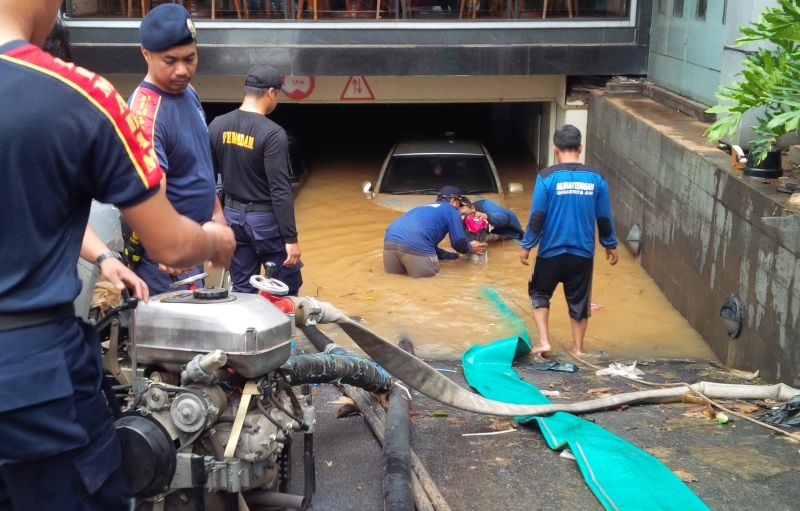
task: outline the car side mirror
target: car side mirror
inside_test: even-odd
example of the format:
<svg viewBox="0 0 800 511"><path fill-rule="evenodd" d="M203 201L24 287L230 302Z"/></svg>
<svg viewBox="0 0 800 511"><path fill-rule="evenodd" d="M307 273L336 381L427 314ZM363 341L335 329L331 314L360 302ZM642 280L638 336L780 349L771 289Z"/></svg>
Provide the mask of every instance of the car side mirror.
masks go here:
<svg viewBox="0 0 800 511"><path fill-rule="evenodd" d="M507 190L509 194L513 194L520 193L524 191L524 187L522 183L516 182L510 182L507 186Z"/></svg>
<svg viewBox="0 0 800 511"><path fill-rule="evenodd" d="M365 180L361 182L361 188L363 192L364 193L370 195L373 191L373 186L372 182L368 180Z"/></svg>

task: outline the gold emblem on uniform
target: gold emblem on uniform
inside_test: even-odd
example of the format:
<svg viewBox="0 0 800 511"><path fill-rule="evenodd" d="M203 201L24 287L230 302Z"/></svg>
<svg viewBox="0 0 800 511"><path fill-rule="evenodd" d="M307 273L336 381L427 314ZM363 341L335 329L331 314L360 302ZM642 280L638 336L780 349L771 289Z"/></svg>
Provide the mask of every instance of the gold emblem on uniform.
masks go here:
<svg viewBox="0 0 800 511"><path fill-rule="evenodd" d="M196 39L196 29L192 19L188 18L186 20L186 24L189 31L193 40Z"/></svg>

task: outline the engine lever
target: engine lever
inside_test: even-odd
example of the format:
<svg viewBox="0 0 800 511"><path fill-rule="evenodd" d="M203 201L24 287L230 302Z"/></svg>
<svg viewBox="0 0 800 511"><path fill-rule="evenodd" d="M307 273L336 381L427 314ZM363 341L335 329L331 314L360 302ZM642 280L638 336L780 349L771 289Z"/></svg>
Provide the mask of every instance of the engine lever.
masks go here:
<svg viewBox="0 0 800 511"><path fill-rule="evenodd" d="M96 324L96 331L101 332L110 326L111 322L121 314L124 310L133 310L138 306L139 300L137 297L131 295L128 289L126 288L121 291L121 303L119 306L112 309Z"/></svg>
<svg viewBox="0 0 800 511"><path fill-rule="evenodd" d="M125 288L121 291L122 305L126 304L132 309L136 308L138 304L139 299L136 297L131 295L129 289Z"/></svg>

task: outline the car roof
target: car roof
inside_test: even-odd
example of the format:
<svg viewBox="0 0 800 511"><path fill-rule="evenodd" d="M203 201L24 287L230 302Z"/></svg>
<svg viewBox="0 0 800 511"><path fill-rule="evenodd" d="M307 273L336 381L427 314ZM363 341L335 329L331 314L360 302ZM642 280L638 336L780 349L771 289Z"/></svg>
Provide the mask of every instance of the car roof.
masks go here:
<svg viewBox="0 0 800 511"><path fill-rule="evenodd" d="M434 155L476 155L483 156L484 152L481 144L476 141L459 139L430 139L428 140L411 140L398 142L395 147L392 155L397 156Z"/></svg>

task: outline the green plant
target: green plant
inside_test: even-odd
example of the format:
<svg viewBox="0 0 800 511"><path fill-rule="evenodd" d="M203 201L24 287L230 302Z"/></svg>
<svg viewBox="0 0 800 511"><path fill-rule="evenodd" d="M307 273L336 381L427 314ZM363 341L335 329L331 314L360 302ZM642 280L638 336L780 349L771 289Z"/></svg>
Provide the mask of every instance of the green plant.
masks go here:
<svg viewBox="0 0 800 511"><path fill-rule="evenodd" d="M745 113L755 108L764 108L753 128L758 137L750 142L751 151L760 163L780 136L789 133L797 132L800 125L800 5L797 0L779 0L779 7L767 9L760 16L757 22L741 29L743 36L737 40L737 45L758 41L771 43L745 58L740 80L729 86L721 86L716 96L725 103L709 108L707 113L724 114L706 130L706 135L712 142L733 135L741 123Z"/></svg>

